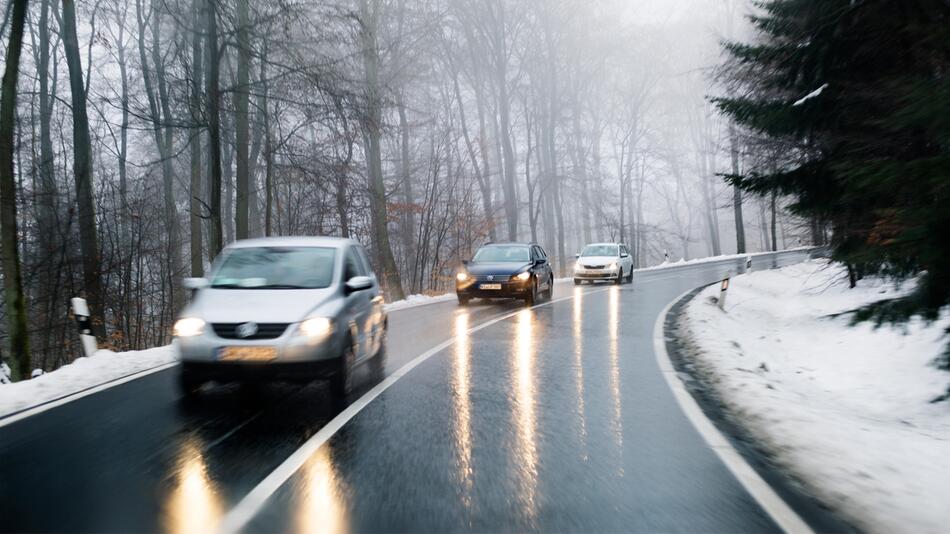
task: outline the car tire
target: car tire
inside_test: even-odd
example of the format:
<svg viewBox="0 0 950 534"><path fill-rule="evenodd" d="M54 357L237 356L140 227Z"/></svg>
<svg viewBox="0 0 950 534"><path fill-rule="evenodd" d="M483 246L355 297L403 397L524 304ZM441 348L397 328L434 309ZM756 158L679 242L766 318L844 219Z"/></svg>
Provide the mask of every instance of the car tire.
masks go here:
<svg viewBox="0 0 950 534"><path fill-rule="evenodd" d="M183 369L179 373L178 385L181 393L188 398L193 397L198 394L204 383L204 381L197 377L192 373Z"/></svg>
<svg viewBox="0 0 950 534"><path fill-rule="evenodd" d="M371 360L371 369L374 376L381 380L385 374L385 369L387 358L387 328L384 326L382 337L380 341L380 345L376 353Z"/></svg>
<svg viewBox="0 0 950 534"><path fill-rule="evenodd" d="M554 278L552 273L549 278L548 289L546 293L545 300L549 301L553 300L554 286Z"/></svg>
<svg viewBox="0 0 950 534"><path fill-rule="evenodd" d="M336 370L330 378L330 385L333 395L338 398L342 398L348 395L353 389L353 369L355 360L355 356L352 343L347 340L342 354L338 361Z"/></svg>
<svg viewBox="0 0 950 534"><path fill-rule="evenodd" d="M575 286L578 286L582 284L582 281L576 278L573 281Z"/></svg>
<svg viewBox="0 0 950 534"><path fill-rule="evenodd" d="M633 269L631 266L631 269L627 276L627 280L625 281L629 284L632 284L633 282Z"/></svg>
<svg viewBox="0 0 950 534"><path fill-rule="evenodd" d="M537 303L538 299L538 288L537 279L534 277L531 290L526 297L524 297L525 304L529 307L533 306Z"/></svg>
<svg viewBox="0 0 950 534"><path fill-rule="evenodd" d="M466 306L470 303L471 297L458 294L457 297L458 297L458 301L460 306Z"/></svg>
<svg viewBox="0 0 950 534"><path fill-rule="evenodd" d="M621 267L614 281L615 286L616 285L620 285L624 282L624 277L622 267Z"/></svg>

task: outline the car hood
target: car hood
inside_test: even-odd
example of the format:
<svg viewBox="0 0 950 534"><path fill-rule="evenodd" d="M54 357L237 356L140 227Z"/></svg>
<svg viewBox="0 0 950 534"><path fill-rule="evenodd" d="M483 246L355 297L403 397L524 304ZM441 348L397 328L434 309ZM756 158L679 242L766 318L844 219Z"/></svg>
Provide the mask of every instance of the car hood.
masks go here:
<svg viewBox="0 0 950 534"><path fill-rule="evenodd" d="M331 288L298 290L298 289L221 289L208 288L199 291L195 299L182 315L198 316L209 323L237 323L251 321L259 323L291 323L303 320L311 313L335 294L335 290Z"/></svg>
<svg viewBox="0 0 950 534"><path fill-rule="evenodd" d="M473 275L513 275L523 271L532 264L524 262L486 262L484 263L469 263L466 267L467 272Z"/></svg>
<svg viewBox="0 0 950 534"><path fill-rule="evenodd" d="M582 266L597 265L609 265L610 263L619 261L619 258L611 256L583 256L578 259L578 261Z"/></svg>

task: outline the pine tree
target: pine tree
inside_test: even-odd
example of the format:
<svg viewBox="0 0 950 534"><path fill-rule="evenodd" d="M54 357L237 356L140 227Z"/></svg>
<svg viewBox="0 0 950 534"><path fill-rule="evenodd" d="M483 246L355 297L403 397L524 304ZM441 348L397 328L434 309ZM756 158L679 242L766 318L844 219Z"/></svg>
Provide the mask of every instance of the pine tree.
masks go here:
<svg viewBox="0 0 950 534"><path fill-rule="evenodd" d="M747 190L763 194L776 192L796 199L790 209L803 216L832 223L833 258L851 266L858 275L881 274L902 280L922 274L918 289L910 296L861 310L858 319L903 320L916 313L933 320L950 300L950 141L950 4L940 0L770 0L755 3L758 12L750 17L759 37L754 43L725 43L730 59L723 71L735 97L714 99L720 109L753 134L784 147L782 159L768 172L758 171L729 177L732 182Z"/></svg>

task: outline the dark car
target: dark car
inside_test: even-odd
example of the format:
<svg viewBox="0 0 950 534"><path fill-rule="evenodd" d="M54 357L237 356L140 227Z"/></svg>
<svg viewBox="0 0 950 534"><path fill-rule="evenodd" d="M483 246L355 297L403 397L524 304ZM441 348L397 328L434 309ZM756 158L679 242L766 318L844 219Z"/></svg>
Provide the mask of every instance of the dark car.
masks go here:
<svg viewBox="0 0 950 534"><path fill-rule="evenodd" d="M546 254L538 244L504 243L486 245L478 249L470 261L463 262L465 266L456 274L456 288L458 299L461 305L467 304L471 298L522 298L528 305L532 305L542 299L550 299L553 295L554 275Z"/></svg>

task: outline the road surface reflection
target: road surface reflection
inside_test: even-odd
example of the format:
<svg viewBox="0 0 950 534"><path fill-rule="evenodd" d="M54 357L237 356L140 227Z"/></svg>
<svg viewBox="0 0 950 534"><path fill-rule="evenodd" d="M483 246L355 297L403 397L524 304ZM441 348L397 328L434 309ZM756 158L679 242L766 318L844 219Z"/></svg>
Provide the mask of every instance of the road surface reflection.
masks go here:
<svg viewBox="0 0 950 534"><path fill-rule="evenodd" d="M166 505L165 518L166 531L175 534L185 534L210 532L215 528L223 514L223 506L217 490L209 476L202 450L203 446L199 439L193 437L183 443L179 455L175 482Z"/></svg>
<svg viewBox="0 0 950 534"><path fill-rule="evenodd" d="M322 446L307 462L303 468L304 483L301 487L302 494L296 512L296 531L302 533L341 534L350 531L346 513L342 483L337 474L332 460L330 447Z"/></svg>
<svg viewBox="0 0 950 534"><path fill-rule="evenodd" d="M577 398L577 409L579 424L579 435L581 439L581 458L587 460L587 429L584 394L583 335L583 300L584 290L579 287L574 287L572 330L574 346L574 356L575 382Z"/></svg>
<svg viewBox="0 0 950 534"><path fill-rule="evenodd" d="M514 358L512 360L515 391L513 419L517 434L516 455L513 462L519 475L520 497L523 502L523 510L529 518L535 517L537 512L536 494L537 490L538 462L535 413L536 389L534 370L535 359L534 318L531 308L518 312L516 329Z"/></svg>
<svg viewBox="0 0 950 534"><path fill-rule="evenodd" d="M607 321L609 348L609 364L610 368L609 387L613 403L613 431L618 452L622 458L623 442L622 413L622 405L620 387L619 356L619 307L620 287L614 286L609 289L608 304L608 317ZM623 462L617 461L619 474L623 475Z"/></svg>
<svg viewBox="0 0 950 534"><path fill-rule="evenodd" d="M454 351L454 360L453 387L456 418L455 431L455 447L457 454L458 475L463 503L467 510L471 508L471 493L473 482L471 430L470 366L471 362L471 350L469 328L469 314L464 311L456 315L454 329L455 340Z"/></svg>

